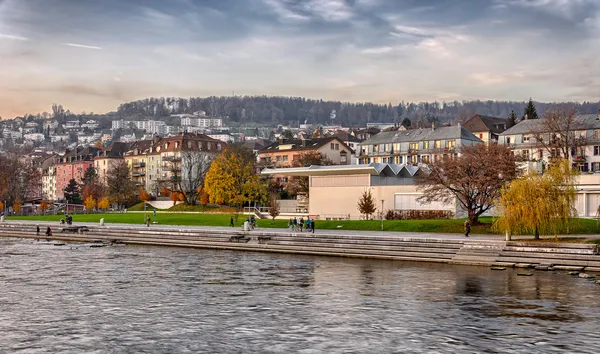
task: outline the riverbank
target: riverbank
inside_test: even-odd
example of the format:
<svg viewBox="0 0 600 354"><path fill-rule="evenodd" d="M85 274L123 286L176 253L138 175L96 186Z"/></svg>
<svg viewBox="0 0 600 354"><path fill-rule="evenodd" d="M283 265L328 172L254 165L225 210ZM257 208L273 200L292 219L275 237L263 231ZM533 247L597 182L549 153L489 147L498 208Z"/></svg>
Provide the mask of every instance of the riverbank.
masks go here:
<svg viewBox="0 0 600 354"><path fill-rule="evenodd" d="M440 263L508 267L531 268L548 270L557 269L577 271L600 271L600 257L597 244L536 242L520 240L508 241L497 235L477 235L467 238L459 234L372 232L337 230L318 230L314 233L262 229L245 232L237 228L216 227L156 226L125 225L113 224L102 226L95 224L77 223L73 226L85 226L90 230L78 233L61 232L62 227L56 223L44 224L33 222L10 221L0 224L0 236L45 239L44 232L48 225L53 229L53 236L46 239L56 241L92 243L98 245L125 244L185 247L299 254L368 258L407 261L435 262ZM36 228L39 224L42 235L36 234Z"/></svg>
<svg viewBox="0 0 600 354"><path fill-rule="evenodd" d="M459 234L463 232L464 219L437 219L433 220L383 220L383 232L439 233L444 234ZM157 212L156 218L152 212L148 212L145 216L150 216L152 221L161 226L167 225L178 226L228 227L232 216L235 220L235 214L222 214L210 213L198 214L176 213L165 213ZM365 231L381 232L382 226L381 220L316 220L317 229L324 230ZM80 214L74 215L74 222L93 223L98 224L101 218L107 223L140 225L144 223L144 214L138 213L113 213L109 214ZM569 235L597 235L600 231L600 226L596 220L588 219L575 219ZM58 222L64 215L47 215L45 216L11 216L6 219L10 221L19 220L46 222ZM483 224L472 226L472 234L485 234L492 235L496 234L491 228L494 219L490 217L483 217L479 219ZM287 229L288 220L275 220L259 219L258 224L261 229ZM239 214L236 223L239 228L247 216Z"/></svg>

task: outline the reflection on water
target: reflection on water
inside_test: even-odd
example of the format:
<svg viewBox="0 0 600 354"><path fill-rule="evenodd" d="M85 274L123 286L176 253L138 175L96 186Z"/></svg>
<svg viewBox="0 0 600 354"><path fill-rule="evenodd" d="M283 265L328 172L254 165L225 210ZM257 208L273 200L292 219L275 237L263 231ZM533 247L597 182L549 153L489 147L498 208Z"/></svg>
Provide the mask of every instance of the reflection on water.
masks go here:
<svg viewBox="0 0 600 354"><path fill-rule="evenodd" d="M351 259L153 247L120 247L86 248L67 245L60 247L44 242L1 239L0 244L0 346L3 352L46 353L67 352L75 353L140 352L173 353L187 352L264 353L276 352L325 353L355 352L360 353L496 353L599 353L600 346L598 330L600 287L591 281L571 277L564 273L536 272L532 277L520 277L515 270L493 271L486 268Z"/></svg>

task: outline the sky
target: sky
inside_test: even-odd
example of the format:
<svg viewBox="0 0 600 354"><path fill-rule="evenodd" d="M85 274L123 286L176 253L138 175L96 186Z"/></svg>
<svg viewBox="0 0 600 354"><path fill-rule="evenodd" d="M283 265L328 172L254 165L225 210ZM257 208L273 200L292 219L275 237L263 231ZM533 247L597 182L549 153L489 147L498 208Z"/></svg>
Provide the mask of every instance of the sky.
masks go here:
<svg viewBox="0 0 600 354"><path fill-rule="evenodd" d="M298 96L356 102L442 101L481 99L506 100L569 101L600 100L600 0L169 0L0 0L0 117L11 118L17 115L50 111L54 101L75 112L112 112L122 103L151 96L270 95Z"/></svg>

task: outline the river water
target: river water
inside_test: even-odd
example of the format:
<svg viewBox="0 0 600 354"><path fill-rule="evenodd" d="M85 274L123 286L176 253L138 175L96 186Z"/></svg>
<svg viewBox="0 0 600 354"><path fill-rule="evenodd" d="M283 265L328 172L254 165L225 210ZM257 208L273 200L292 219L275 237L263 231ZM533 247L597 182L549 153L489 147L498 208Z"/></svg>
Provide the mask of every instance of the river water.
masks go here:
<svg viewBox="0 0 600 354"><path fill-rule="evenodd" d="M52 243L0 238L0 351L10 353L491 353L600 353L600 287L592 281L572 277L563 272L535 272L531 277L517 276L517 270L493 271L483 267L476 267L243 252L131 246L92 248L72 245L56 246Z"/></svg>

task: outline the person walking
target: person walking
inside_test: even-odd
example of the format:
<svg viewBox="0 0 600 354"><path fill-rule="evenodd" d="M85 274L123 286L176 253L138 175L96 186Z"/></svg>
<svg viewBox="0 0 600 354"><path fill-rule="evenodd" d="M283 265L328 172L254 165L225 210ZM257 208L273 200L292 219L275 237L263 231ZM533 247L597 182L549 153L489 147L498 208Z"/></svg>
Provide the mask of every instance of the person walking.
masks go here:
<svg viewBox="0 0 600 354"><path fill-rule="evenodd" d="M233 227L234 227L234 219L232 215L230 218L230 225L228 226Z"/></svg>
<svg viewBox="0 0 600 354"><path fill-rule="evenodd" d="M306 222L306 231L309 232L311 231L311 223L310 218L307 217Z"/></svg>
<svg viewBox="0 0 600 354"><path fill-rule="evenodd" d="M52 236L52 231L50 227L48 225L46 232L46 236Z"/></svg>
<svg viewBox="0 0 600 354"><path fill-rule="evenodd" d="M294 228L293 226L295 232L296 230L297 232L297 224L298 222L296 217L295 216L293 222Z"/></svg>
<svg viewBox="0 0 600 354"><path fill-rule="evenodd" d="M151 220L150 216L148 216L146 220L147 227L149 227Z"/></svg>
<svg viewBox="0 0 600 354"><path fill-rule="evenodd" d="M465 236L468 237L469 237L469 234L471 230L471 225L469 221L470 220L466 220L464 224Z"/></svg>
<svg viewBox="0 0 600 354"><path fill-rule="evenodd" d="M288 228L291 232L293 229L293 219L291 218L290 217L288 225Z"/></svg>
<svg viewBox="0 0 600 354"><path fill-rule="evenodd" d="M303 217L301 217L299 221L299 227L301 233L303 231L304 221Z"/></svg>
<svg viewBox="0 0 600 354"><path fill-rule="evenodd" d="M313 218L311 221L311 228L313 235L315 231L315 222Z"/></svg>
<svg viewBox="0 0 600 354"><path fill-rule="evenodd" d="M39 235L40 231L40 228L38 224L36 227L36 235Z"/></svg>

